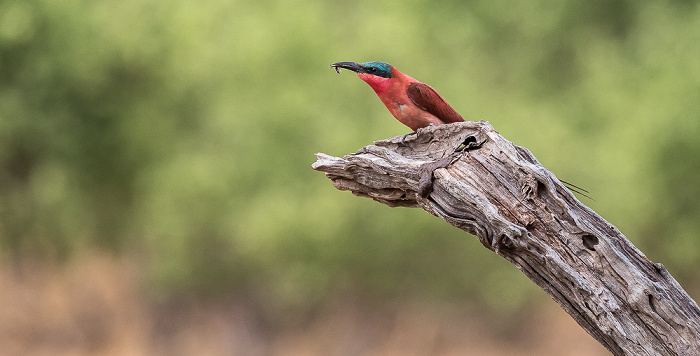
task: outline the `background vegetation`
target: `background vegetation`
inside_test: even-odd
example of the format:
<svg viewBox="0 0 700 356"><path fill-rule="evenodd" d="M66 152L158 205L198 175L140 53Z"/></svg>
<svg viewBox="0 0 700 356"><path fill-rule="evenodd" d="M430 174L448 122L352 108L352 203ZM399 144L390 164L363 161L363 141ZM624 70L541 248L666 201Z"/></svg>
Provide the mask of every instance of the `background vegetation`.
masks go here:
<svg viewBox="0 0 700 356"><path fill-rule="evenodd" d="M596 201L583 201L623 231L653 261L663 263L697 300L700 295L700 203L700 10L695 1L638 2L628 1L410 1L164 1L3 0L0 4L0 248L6 260L73 259L78 251L97 249L136 256L147 290L157 298L192 296L198 298L245 297L272 318L309 310L337 294L351 294L368 301L417 300L465 303L511 313L546 296L510 265L484 249L476 239L417 209L394 209L335 190L323 175L310 169L316 151L342 156L376 140L406 133L409 129L394 120L368 87L348 72L336 75L328 65L337 61L382 60L435 87L467 120L489 120L503 136L531 150L543 164L563 179L588 189Z"/></svg>

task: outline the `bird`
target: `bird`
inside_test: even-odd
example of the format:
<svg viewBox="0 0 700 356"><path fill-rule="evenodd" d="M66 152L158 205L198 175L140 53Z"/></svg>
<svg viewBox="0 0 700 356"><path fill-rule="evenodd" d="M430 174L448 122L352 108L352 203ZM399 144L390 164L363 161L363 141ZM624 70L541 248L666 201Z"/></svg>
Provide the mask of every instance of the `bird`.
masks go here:
<svg viewBox="0 0 700 356"><path fill-rule="evenodd" d="M377 61L372 61L361 63L347 61L334 63L330 65L338 74L343 68L357 73L358 77L367 83L375 92L391 113L397 120L415 131L430 125L439 125L449 123L461 122L465 120L444 99L441 95L430 86L419 81L399 71L393 66L385 62ZM591 199L588 190L565 181L559 180L574 192Z"/></svg>
<svg viewBox="0 0 700 356"><path fill-rule="evenodd" d="M400 122L415 131L430 125L438 125L465 121L445 100L441 95L430 86L419 81L401 72L388 63L379 61L370 61L365 63L349 62L338 62L330 65L339 73L341 68L356 72L358 77L369 84L393 116Z"/></svg>

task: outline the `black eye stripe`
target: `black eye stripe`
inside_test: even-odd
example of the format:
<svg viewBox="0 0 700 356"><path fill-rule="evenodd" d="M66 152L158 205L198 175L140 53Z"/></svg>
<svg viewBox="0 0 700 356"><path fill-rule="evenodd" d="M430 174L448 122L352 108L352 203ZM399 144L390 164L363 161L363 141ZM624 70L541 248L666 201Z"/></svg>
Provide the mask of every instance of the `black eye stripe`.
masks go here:
<svg viewBox="0 0 700 356"><path fill-rule="evenodd" d="M365 64L367 65L363 66L362 72L369 74L378 76L386 78L391 78L391 74L389 70L370 64Z"/></svg>

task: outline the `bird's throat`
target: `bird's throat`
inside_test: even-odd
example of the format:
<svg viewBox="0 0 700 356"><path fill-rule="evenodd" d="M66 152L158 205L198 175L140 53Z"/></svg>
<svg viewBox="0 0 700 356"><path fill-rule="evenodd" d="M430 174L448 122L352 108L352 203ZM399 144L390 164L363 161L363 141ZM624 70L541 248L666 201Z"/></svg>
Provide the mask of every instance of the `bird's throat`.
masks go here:
<svg viewBox="0 0 700 356"><path fill-rule="evenodd" d="M378 76L365 73L358 73L357 76L371 86L374 91L381 97L381 94L387 90L390 85L391 78L386 78Z"/></svg>

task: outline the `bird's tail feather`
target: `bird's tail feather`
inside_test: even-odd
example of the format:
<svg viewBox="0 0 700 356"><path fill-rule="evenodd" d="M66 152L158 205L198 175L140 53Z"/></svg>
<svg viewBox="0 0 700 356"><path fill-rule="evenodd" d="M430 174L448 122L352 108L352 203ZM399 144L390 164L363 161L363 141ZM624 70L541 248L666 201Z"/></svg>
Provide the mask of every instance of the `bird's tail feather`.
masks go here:
<svg viewBox="0 0 700 356"><path fill-rule="evenodd" d="M560 179L561 184L562 183L569 189L573 192L580 195L592 200L594 201L596 200L589 196L590 192L587 190L578 186L568 182Z"/></svg>

